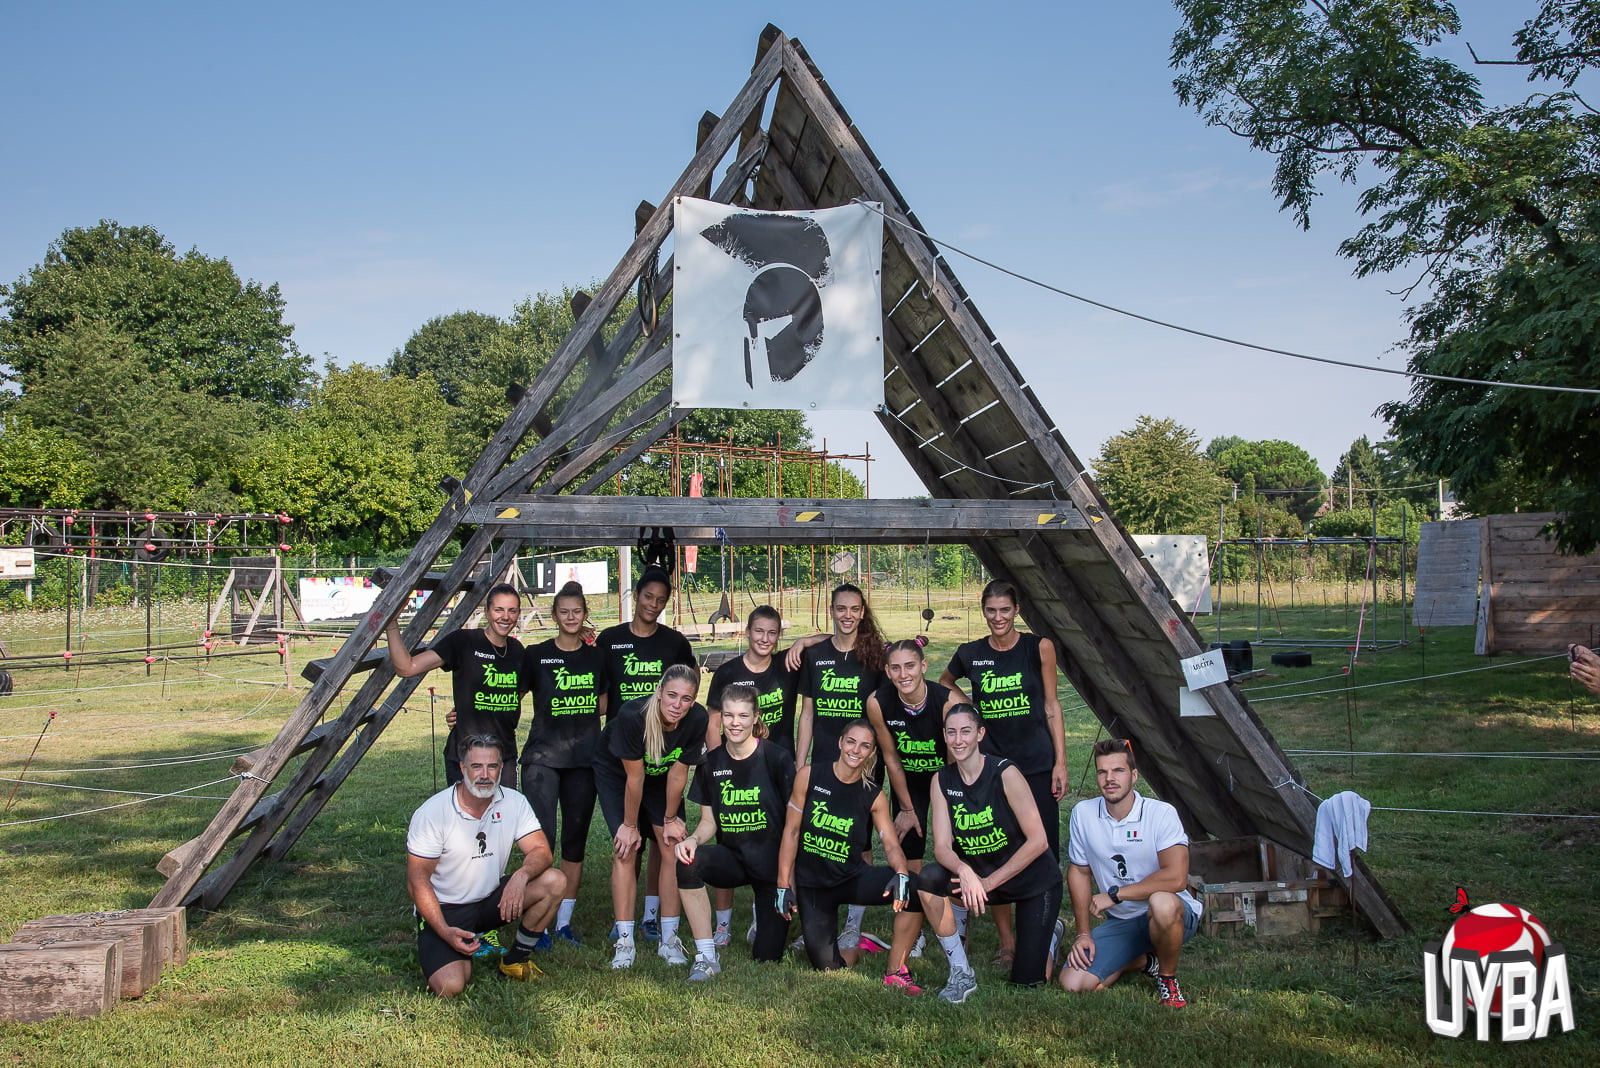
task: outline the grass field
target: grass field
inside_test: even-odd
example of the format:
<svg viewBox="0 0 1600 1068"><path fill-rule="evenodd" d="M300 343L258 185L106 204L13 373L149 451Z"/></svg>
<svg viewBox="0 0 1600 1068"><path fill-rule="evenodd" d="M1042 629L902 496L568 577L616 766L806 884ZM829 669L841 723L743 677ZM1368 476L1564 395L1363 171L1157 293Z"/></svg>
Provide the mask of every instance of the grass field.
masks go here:
<svg viewBox="0 0 1600 1068"><path fill-rule="evenodd" d="M218 913L190 912L192 958L144 997L99 1020L0 1026L0 1062L72 1064L452 1064L558 1060L564 1064L874 1065L1215 1064L1600 1063L1600 903L1600 822L1375 812L1369 863L1416 929L1411 938L1383 944L1337 924L1316 938L1285 943L1199 939L1185 956L1186 1012L1160 1010L1146 981L1072 1001L1057 990L1012 991L989 966L993 928L974 925L981 992L959 1009L889 993L869 967L820 977L797 961L759 968L733 948L720 981L697 990L652 956L621 977L610 972L602 938L609 923L604 844L597 830L576 923L591 946L554 953L544 985L519 987L481 969L465 997L445 1005L424 993L416 967L403 874L404 830L411 811L434 786L430 708L421 690L285 862L254 869ZM57 712L0 828L0 935L36 915L144 905L162 882L154 861L201 829L217 808L233 753L267 742L297 698L274 654L189 662L17 671L15 693L0 700L0 775L16 778L50 711ZM1260 715L1286 749L1389 751L1600 751L1600 706L1575 692L1558 660L1475 659L1469 629L1428 631L1425 642L1362 657L1356 684L1437 678L1343 692L1342 653L1318 649L1313 666L1248 682ZM1518 1048L1434 1039L1421 1022L1420 947L1446 930L1446 905L1460 883L1476 902L1509 901L1532 909L1569 950L1579 1032ZM1600 762L1574 760L1311 757L1299 761L1317 794L1355 788L1380 806L1558 813L1600 813ZM0 616L0 639L16 654L60 651L60 612ZM1309 599L1281 603L1271 625L1300 637L1344 634L1344 616ZM980 617L957 597L940 597L930 653L938 666L957 641L983 633ZM90 613L88 651L142 644L143 612L123 608ZM1099 725L1064 689L1073 795L1085 796L1087 751ZM139 800L140 796L52 788L39 783L157 793L198 786L193 795L18 826L14 823ZM879 597L890 634L913 633L921 593ZM160 642L193 640L199 609L166 605ZM1229 614L1226 637L1253 635L1254 602ZM922 960L912 970L932 989L944 982L943 960ZM327 640L294 647L294 665L330 649Z"/></svg>

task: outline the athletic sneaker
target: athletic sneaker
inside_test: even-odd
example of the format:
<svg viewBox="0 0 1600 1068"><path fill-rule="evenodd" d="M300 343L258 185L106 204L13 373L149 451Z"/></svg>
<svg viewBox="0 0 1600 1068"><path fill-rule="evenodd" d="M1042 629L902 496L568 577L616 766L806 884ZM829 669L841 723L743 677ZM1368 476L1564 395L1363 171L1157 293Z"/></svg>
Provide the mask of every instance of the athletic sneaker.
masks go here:
<svg viewBox="0 0 1600 1068"><path fill-rule="evenodd" d="M569 924L556 929L554 933L554 937L556 941L565 942L573 946L582 946L583 942L575 930Z"/></svg>
<svg viewBox="0 0 1600 1068"><path fill-rule="evenodd" d="M542 953L550 951L553 947L553 942L551 934L547 929L540 934L532 948L534 952Z"/></svg>
<svg viewBox="0 0 1600 1068"><path fill-rule="evenodd" d="M757 926L753 921L747 930L745 938L747 944L753 947L756 939L757 930Z"/></svg>
<svg viewBox="0 0 1600 1068"><path fill-rule="evenodd" d="M862 936L862 932L859 924L853 925L848 922L842 929L837 940L838 947L842 949L858 946Z"/></svg>
<svg viewBox="0 0 1600 1068"><path fill-rule="evenodd" d="M963 1004L977 989L976 973L971 969L952 969L946 984L937 997L942 1001L952 1004Z"/></svg>
<svg viewBox="0 0 1600 1068"><path fill-rule="evenodd" d="M1160 1005L1167 1007L1183 1009L1187 1004L1176 976L1158 976L1156 980Z"/></svg>
<svg viewBox="0 0 1600 1068"><path fill-rule="evenodd" d="M884 984L889 987L898 989L909 996L918 996L923 992L921 987L915 982L907 968L903 966L899 971L886 974L884 978Z"/></svg>
<svg viewBox="0 0 1600 1068"><path fill-rule="evenodd" d="M500 942L500 935L498 929L476 934L480 946L472 953L472 958L480 960L504 956L507 948Z"/></svg>
<svg viewBox="0 0 1600 1068"><path fill-rule="evenodd" d="M926 943L925 933L919 933L918 937L907 957L913 959L920 959L923 955Z"/></svg>
<svg viewBox="0 0 1600 1068"><path fill-rule="evenodd" d="M658 919L645 919L640 924L640 928L644 940L651 942L660 942L660 928Z"/></svg>
<svg viewBox="0 0 1600 1068"><path fill-rule="evenodd" d="M709 959L702 955L697 955L692 965L687 978L687 982L705 982L720 974L721 970L720 963L716 960Z"/></svg>
<svg viewBox="0 0 1600 1068"><path fill-rule="evenodd" d="M877 936L869 933L861 933L855 943L857 948L862 952L872 954L887 952L890 948L890 944Z"/></svg>
<svg viewBox="0 0 1600 1068"><path fill-rule="evenodd" d="M1161 977L1158 956L1152 953L1146 955L1146 964L1143 969L1144 973L1153 979L1159 981Z"/></svg>
<svg viewBox="0 0 1600 1068"><path fill-rule="evenodd" d="M806 951L805 936L801 934L794 939L788 947L790 951L799 954L804 954Z"/></svg>
<svg viewBox="0 0 1600 1068"><path fill-rule="evenodd" d="M731 934L729 924L723 923L716 926L714 932L714 944L719 948L724 948L730 945L731 939Z"/></svg>
<svg viewBox="0 0 1600 1068"><path fill-rule="evenodd" d="M1065 920L1058 916L1053 926L1053 931L1050 946L1049 958L1054 968L1058 969L1063 965L1068 945L1066 937L1067 926Z"/></svg>
<svg viewBox="0 0 1600 1068"><path fill-rule="evenodd" d="M680 939L675 934L669 939L661 941L657 949L658 955L670 966L681 966L689 963L689 958Z"/></svg>
<svg viewBox="0 0 1600 1068"><path fill-rule="evenodd" d="M1002 948L997 950L991 962L994 968L1001 971L1009 972L1013 966L1014 960L1014 952Z"/></svg>
<svg viewBox="0 0 1600 1068"><path fill-rule="evenodd" d="M530 958L514 963L508 963L502 960L498 965L499 971L509 979L520 982L536 981L544 979L546 975Z"/></svg>
<svg viewBox="0 0 1600 1068"><path fill-rule="evenodd" d="M618 938L614 944L614 952L611 966L613 970L629 969L633 966L636 954L636 947L633 938Z"/></svg>

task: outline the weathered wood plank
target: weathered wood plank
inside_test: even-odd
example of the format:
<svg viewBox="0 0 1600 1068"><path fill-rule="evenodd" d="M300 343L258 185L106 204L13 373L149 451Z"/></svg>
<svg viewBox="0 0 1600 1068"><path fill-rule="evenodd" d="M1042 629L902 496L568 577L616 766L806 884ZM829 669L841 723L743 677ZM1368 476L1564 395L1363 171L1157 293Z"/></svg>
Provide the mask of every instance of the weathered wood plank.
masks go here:
<svg viewBox="0 0 1600 1068"><path fill-rule="evenodd" d="M13 943L49 944L67 942L91 942L111 939L121 942L121 972L118 993L121 998L138 998L159 981L162 971L160 921L109 927L80 924L50 923L36 920L26 923L13 934Z"/></svg>
<svg viewBox="0 0 1600 1068"><path fill-rule="evenodd" d="M23 943L0 945L0 1021L33 1022L58 1016L93 1017L109 1011L116 1005L122 977L122 943L114 937L95 941L57 942L46 945Z"/></svg>

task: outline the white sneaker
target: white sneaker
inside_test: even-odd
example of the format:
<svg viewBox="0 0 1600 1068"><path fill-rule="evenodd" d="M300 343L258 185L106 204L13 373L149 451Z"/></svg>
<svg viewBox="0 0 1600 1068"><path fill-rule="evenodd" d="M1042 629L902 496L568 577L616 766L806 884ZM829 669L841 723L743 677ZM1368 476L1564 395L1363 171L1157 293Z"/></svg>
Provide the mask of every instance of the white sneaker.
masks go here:
<svg viewBox="0 0 1600 1068"><path fill-rule="evenodd" d="M729 946L731 939L731 934L729 925L725 923L720 923L715 927L714 934L714 943L719 949Z"/></svg>
<svg viewBox="0 0 1600 1068"><path fill-rule="evenodd" d="M753 921L747 930L745 937L747 944L753 947L755 943L757 932L757 926Z"/></svg>
<svg viewBox="0 0 1600 1068"><path fill-rule="evenodd" d="M908 955L909 958L919 959L922 958L926 944L925 932L919 934L917 939Z"/></svg>
<svg viewBox="0 0 1600 1068"><path fill-rule="evenodd" d="M631 968L635 962L636 952L635 941L630 937L616 939L614 946L614 952L611 964L612 970L619 970Z"/></svg>
<svg viewBox="0 0 1600 1068"><path fill-rule="evenodd" d="M675 935L668 939L663 939L658 946L657 953L669 966L681 966L689 963L689 958L680 939Z"/></svg>

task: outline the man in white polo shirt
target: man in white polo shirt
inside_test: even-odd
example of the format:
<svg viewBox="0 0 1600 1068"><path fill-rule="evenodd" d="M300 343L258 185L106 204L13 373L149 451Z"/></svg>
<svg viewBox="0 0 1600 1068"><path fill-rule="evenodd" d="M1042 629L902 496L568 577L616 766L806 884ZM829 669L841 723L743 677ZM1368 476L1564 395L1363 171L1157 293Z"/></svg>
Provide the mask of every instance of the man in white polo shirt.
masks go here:
<svg viewBox="0 0 1600 1068"><path fill-rule="evenodd" d="M525 796L500 786L502 755L500 742L491 736L464 738L459 747L462 780L429 798L412 816L407 837L407 884L418 919L418 953L422 971L431 990L443 998L458 995L470 980L472 958L482 945L478 932L497 930L502 924L520 920L515 943L500 962L500 972L519 981L543 977L528 956L539 932L545 929L565 891L565 878L552 865L552 850ZM523 855L523 864L507 876L504 872L514 844Z"/></svg>
<svg viewBox="0 0 1600 1068"><path fill-rule="evenodd" d="M1176 974L1182 947L1198 927L1202 906L1186 889L1188 874L1188 837L1173 805L1141 795L1133 788L1139 777L1131 748L1121 741L1107 738L1093 747L1100 797L1079 801L1071 811L1068 884L1077 932L1058 980L1067 992L1105 990L1127 972L1141 970L1155 978L1160 1004L1178 1009L1186 1005ZM1091 930L1091 915L1105 920Z"/></svg>

